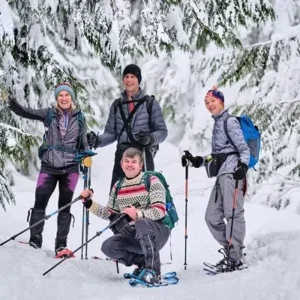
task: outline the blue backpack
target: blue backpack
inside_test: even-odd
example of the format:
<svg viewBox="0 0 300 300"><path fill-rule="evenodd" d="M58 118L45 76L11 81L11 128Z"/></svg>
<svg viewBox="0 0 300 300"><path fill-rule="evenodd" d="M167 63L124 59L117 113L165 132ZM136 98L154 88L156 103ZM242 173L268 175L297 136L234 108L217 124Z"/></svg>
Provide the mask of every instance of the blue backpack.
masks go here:
<svg viewBox="0 0 300 300"><path fill-rule="evenodd" d="M261 146L261 134L258 129L257 126L254 125L252 120L249 116L245 115L241 115L240 117L230 115L225 119L224 126L225 132L228 138L234 147L236 148L236 147L228 134L227 122L230 117L234 117L237 118L240 124L245 140L248 145L250 149L250 158L248 166L249 169L254 167L257 163L259 159L259 154Z"/></svg>

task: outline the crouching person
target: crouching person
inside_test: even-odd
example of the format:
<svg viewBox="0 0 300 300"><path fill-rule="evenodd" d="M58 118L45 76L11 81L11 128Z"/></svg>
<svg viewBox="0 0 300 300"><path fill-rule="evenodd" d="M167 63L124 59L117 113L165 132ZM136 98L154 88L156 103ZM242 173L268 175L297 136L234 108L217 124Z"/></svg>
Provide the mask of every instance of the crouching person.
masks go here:
<svg viewBox="0 0 300 300"><path fill-rule="evenodd" d="M170 234L170 229L163 224L163 220L166 215L166 191L160 180L155 176L151 176L149 193L146 187L143 178L143 156L140 150L133 148L129 148L124 153L122 157L121 164L125 177L115 183L110 194L108 204L104 206L92 200L93 192L90 190L85 190L81 194L85 199L83 203L87 209L95 215L107 220L114 221L124 213L124 217L120 221L111 228L115 235L104 241L102 247L102 251L106 256L118 261L126 266L137 265L138 267L134 270L133 274L148 283L160 283L161 267L159 251L165 246Z"/></svg>

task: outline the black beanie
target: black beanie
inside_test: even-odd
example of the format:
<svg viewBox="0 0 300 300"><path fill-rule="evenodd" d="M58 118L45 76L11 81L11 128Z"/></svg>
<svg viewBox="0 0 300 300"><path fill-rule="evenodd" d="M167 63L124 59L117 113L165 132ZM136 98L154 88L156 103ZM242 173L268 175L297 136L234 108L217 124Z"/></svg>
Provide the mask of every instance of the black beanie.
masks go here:
<svg viewBox="0 0 300 300"><path fill-rule="evenodd" d="M134 64L131 64L126 66L123 72L123 79L127 74L131 74L137 77L139 85L142 79L141 70L138 66Z"/></svg>

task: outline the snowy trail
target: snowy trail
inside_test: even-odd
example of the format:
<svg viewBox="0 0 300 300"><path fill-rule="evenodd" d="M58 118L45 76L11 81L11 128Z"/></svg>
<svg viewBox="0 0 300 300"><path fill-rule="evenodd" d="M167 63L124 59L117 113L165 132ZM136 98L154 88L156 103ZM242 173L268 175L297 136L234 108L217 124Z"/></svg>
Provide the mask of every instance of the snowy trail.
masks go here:
<svg viewBox="0 0 300 300"><path fill-rule="evenodd" d="M221 258L217 251L220 247L212 238L205 224L204 215L210 191L215 181L206 178L204 170L190 170L188 209L188 243L187 270L184 270L184 171L180 165L178 150L170 144L164 143L156 159L157 170L162 170L170 185L180 217L179 225L172 232L173 263L162 267L163 272L176 271L180 279L179 285L152 289L130 287L121 274L132 269L120 265L120 274L117 274L115 264L109 261L87 260L80 260L80 250L75 259L69 259L45 276L41 275L58 261L52 257L56 230L56 216L49 219L45 224L43 250L36 250L12 240L0 249L0 299L34 299L90 299L179 299L266 300L291 300L300 299L300 217L293 213L275 210L261 205L245 203L247 232L246 237L247 260L250 265L249 269L238 272L208 277L203 270L202 261L215 262ZM14 189L17 200L17 206L8 206L8 212L0 211L0 242L28 226L26 222L27 211L33 205L34 197L35 181L18 177ZM92 176L92 186L95 191L95 200L105 205L107 201L113 158L114 146L100 149L93 161ZM68 246L72 249L78 248L81 241L81 222L82 206L77 202L71 209L77 221L69 236ZM95 255L104 257L100 251L101 243L112 233L108 230L89 244L89 256ZM96 217L91 215L90 237L108 224ZM56 190L49 203L47 214L57 209L57 192ZM170 247L168 243L161 252L162 261L170 261ZM81 178L74 196L80 193L84 182ZM17 239L27 241L29 236L28 231Z"/></svg>

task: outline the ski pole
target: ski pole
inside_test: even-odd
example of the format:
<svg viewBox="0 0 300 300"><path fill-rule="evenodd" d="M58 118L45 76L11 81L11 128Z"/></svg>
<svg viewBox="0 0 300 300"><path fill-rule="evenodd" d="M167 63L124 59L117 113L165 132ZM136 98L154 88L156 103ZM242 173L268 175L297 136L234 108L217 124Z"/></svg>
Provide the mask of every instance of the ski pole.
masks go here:
<svg viewBox="0 0 300 300"><path fill-rule="evenodd" d="M230 251L232 244L233 227L235 211L236 209L237 200L238 184L238 180L236 180L234 195L233 200L232 214L232 218L230 230L230 236L228 240L228 247L229 245L228 252L228 260L230 260ZM229 263L228 266L229 268Z"/></svg>
<svg viewBox="0 0 300 300"><path fill-rule="evenodd" d="M188 165L186 165L185 170L185 237L185 246L184 263L184 268L186 271L187 263L187 241L188 237L187 222L187 218L188 200Z"/></svg>
<svg viewBox="0 0 300 300"><path fill-rule="evenodd" d="M47 215L42 219L28 227L15 235L11 237L5 241L0 244L0 246L2 246L8 242L8 241L13 240L20 235L30 229L36 226L46 220L47 220L54 215L61 211L70 206L79 200L83 199L82 198L82 196L79 196L71 202L67 204L59 209L48 215Z"/></svg>
<svg viewBox="0 0 300 300"><path fill-rule="evenodd" d="M86 210L86 236L85 241L87 242L88 241L89 227L90 223L89 222L89 210ZM90 189L91 189L91 171L92 159L90 159L90 164L88 168L88 177L87 188ZM85 258L87 261L88 257L88 242L87 244L86 242L85 252ZM84 163L87 165L87 162Z"/></svg>
<svg viewBox="0 0 300 300"><path fill-rule="evenodd" d="M71 253L69 254L64 258L56 264L46 271L43 275L44 276L59 265L67 259L69 258L75 253L79 250L81 249L87 244L93 240L97 237L99 236L105 231L113 226L117 223L123 218L127 215L125 214L121 214L119 218L118 218L114 221L110 223L110 224L100 231L96 232L96 234L86 242L76 249Z"/></svg>
<svg viewBox="0 0 300 300"><path fill-rule="evenodd" d="M84 240L85 242L88 240L89 212L83 205L82 218L82 231L81 244L84 244ZM84 190L91 187L88 187L88 183L89 177L88 179L89 173L89 168L90 168L92 164L92 160L90 156L87 156L82 160L84 168L83 172L84 184ZM81 260L83 260L83 256L84 248L81 248ZM85 259L87 259L87 247L85 247Z"/></svg>

